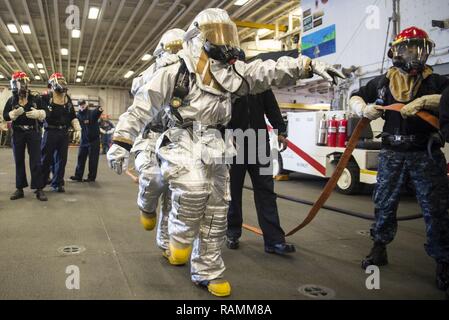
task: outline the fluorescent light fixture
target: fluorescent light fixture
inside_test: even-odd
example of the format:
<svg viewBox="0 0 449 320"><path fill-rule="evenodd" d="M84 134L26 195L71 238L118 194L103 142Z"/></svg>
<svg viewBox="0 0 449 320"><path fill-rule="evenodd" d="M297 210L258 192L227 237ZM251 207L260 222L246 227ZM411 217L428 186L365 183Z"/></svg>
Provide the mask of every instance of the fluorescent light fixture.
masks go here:
<svg viewBox="0 0 449 320"><path fill-rule="evenodd" d="M84 66L79 66L78 69L78 71L84 71Z"/></svg>
<svg viewBox="0 0 449 320"><path fill-rule="evenodd" d="M72 38L80 38L81 32L80 30L74 29L72 31Z"/></svg>
<svg viewBox="0 0 449 320"><path fill-rule="evenodd" d="M234 3L235 6L242 6L249 2L251 0L236 0Z"/></svg>
<svg viewBox="0 0 449 320"><path fill-rule="evenodd" d="M29 62L28 66L30 69L34 69L35 68L34 64L30 63Z"/></svg>
<svg viewBox="0 0 449 320"><path fill-rule="evenodd" d="M12 45L8 45L7 44L6 49L11 52L16 52L16 50L14 46Z"/></svg>
<svg viewBox="0 0 449 320"><path fill-rule="evenodd" d="M61 55L66 56L67 56L69 52L68 53L68 49L64 48L62 48L61 51Z"/></svg>
<svg viewBox="0 0 449 320"><path fill-rule="evenodd" d="M5 78L1 73L0 75L0 79L4 79Z"/></svg>
<svg viewBox="0 0 449 320"><path fill-rule="evenodd" d="M77 76L82 76L83 74L83 72L77 72Z"/></svg>
<svg viewBox="0 0 449 320"><path fill-rule="evenodd" d="M97 19L100 11L101 10L97 7L91 7L89 11L88 19L94 20Z"/></svg>
<svg viewBox="0 0 449 320"><path fill-rule="evenodd" d="M45 70L41 69L38 71L42 74L45 74Z"/></svg>
<svg viewBox="0 0 449 320"><path fill-rule="evenodd" d="M78 83L80 83L82 81L81 78L77 78L76 81Z"/></svg>
<svg viewBox="0 0 449 320"><path fill-rule="evenodd" d="M37 63L37 68L41 69L45 68L44 67L42 63Z"/></svg>
<svg viewBox="0 0 449 320"><path fill-rule="evenodd" d="M152 57L152 55L150 54L146 54L142 57L142 61L149 61Z"/></svg>
<svg viewBox="0 0 449 320"><path fill-rule="evenodd" d="M128 79L129 78L134 74L134 71L128 71L124 76L124 78Z"/></svg>
<svg viewBox="0 0 449 320"><path fill-rule="evenodd" d="M24 34L31 34L31 30L29 25L23 24L25 25L21 25L21 29Z"/></svg>
<svg viewBox="0 0 449 320"><path fill-rule="evenodd" d="M34 80L41 80L41 77L37 75L33 77L36 79Z"/></svg>
<svg viewBox="0 0 449 320"><path fill-rule="evenodd" d="M11 24L7 24L7 26L10 32L14 34L18 34L18 30L15 24L9 23Z"/></svg>

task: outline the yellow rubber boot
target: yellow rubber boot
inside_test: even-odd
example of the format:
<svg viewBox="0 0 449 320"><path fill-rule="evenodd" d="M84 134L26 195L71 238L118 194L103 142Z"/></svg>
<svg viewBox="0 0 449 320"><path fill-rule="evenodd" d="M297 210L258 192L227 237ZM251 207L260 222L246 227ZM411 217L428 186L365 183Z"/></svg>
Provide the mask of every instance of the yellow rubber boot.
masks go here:
<svg viewBox="0 0 449 320"><path fill-rule="evenodd" d="M156 216L156 214L149 215L145 213L141 212L140 221L146 231L153 231L156 226L157 221Z"/></svg>
<svg viewBox="0 0 449 320"><path fill-rule="evenodd" d="M190 257L191 252L193 248L189 245L184 245L171 240L169 245L170 247L169 252L170 254L168 258L169 263L173 265L183 265L187 263Z"/></svg>
<svg viewBox="0 0 449 320"><path fill-rule="evenodd" d="M210 293L215 296L220 297L226 297L231 295L231 287L230 283L226 280L222 279L218 279L216 280L212 280L207 283L207 288Z"/></svg>

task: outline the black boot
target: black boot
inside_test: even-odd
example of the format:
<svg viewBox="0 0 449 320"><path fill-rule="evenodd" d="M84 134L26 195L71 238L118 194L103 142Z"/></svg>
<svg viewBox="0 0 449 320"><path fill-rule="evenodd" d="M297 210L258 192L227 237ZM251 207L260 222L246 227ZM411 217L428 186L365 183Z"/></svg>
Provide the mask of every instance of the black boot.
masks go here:
<svg viewBox="0 0 449 320"><path fill-rule="evenodd" d="M374 245L370 253L362 262L362 268L365 269L370 265L383 266L388 264L388 262L386 246L383 244L378 243L374 243Z"/></svg>
<svg viewBox="0 0 449 320"><path fill-rule="evenodd" d="M436 281L438 289L445 291L445 290L449 290L449 264L447 263L437 263L436 274Z"/></svg>
<svg viewBox="0 0 449 320"><path fill-rule="evenodd" d="M60 187L53 187L53 188L52 190L57 193L65 193L65 188L62 186L58 186Z"/></svg>
<svg viewBox="0 0 449 320"><path fill-rule="evenodd" d="M24 198L24 193L23 189L18 189L11 195L10 200L16 200Z"/></svg>
<svg viewBox="0 0 449 320"><path fill-rule="evenodd" d="M226 242L227 249L228 248L232 250L235 250L239 248L239 240L234 238L228 238Z"/></svg>
<svg viewBox="0 0 449 320"><path fill-rule="evenodd" d="M42 189L38 189L36 192L36 198L41 201L46 202L44 201L48 201L48 199L45 194L43 190Z"/></svg>
<svg viewBox="0 0 449 320"><path fill-rule="evenodd" d="M295 252L296 250L294 245L289 243L279 243L281 244L271 245L265 245L265 252L270 253L278 254L279 255L283 255Z"/></svg>

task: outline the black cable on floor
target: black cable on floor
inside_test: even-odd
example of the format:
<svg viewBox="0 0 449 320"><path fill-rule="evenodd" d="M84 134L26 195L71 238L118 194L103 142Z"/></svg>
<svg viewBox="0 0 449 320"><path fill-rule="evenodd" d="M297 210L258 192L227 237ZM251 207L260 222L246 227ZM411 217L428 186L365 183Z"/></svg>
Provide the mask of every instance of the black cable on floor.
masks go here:
<svg viewBox="0 0 449 320"><path fill-rule="evenodd" d="M372 216L365 214L353 211L335 207L331 206L324 205L322 208L327 210L346 215L366 220L374 221L375 220ZM314 202L302 199L284 195L280 194L276 194L278 198L297 203L312 206L314 205ZM402 217L398 217L396 221L407 221L420 219L423 217L422 214L417 214L415 215L406 216ZM244 189L251 190L249 191L254 191L254 189L244 185Z"/></svg>

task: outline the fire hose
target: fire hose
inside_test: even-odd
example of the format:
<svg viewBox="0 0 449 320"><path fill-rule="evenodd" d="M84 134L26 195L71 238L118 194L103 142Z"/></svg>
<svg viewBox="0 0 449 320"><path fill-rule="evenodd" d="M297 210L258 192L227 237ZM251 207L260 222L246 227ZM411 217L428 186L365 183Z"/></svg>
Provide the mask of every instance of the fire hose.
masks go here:
<svg viewBox="0 0 449 320"><path fill-rule="evenodd" d="M359 122L351 136L350 140L349 140L345 151L341 157L332 176L328 181L317 201L313 205L305 219L296 227L287 233L286 236L290 236L296 233L311 223L315 218L320 210L322 209L337 185L338 181L351 158L352 154L358 143L360 137L365 128L372 122L367 118L362 118ZM425 111L419 111L416 115L436 128L439 129L439 119ZM405 106L402 104L396 104L384 107L378 107L382 110L399 111ZM259 228L244 224L243 223L243 228L259 235L263 234ZM331 210L357 216L362 218L369 218L362 215L345 210ZM406 217L408 220L420 217L416 216ZM288 197L291 201L301 200ZM287 198L285 195L283 198Z"/></svg>

